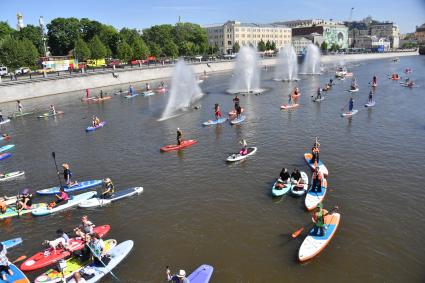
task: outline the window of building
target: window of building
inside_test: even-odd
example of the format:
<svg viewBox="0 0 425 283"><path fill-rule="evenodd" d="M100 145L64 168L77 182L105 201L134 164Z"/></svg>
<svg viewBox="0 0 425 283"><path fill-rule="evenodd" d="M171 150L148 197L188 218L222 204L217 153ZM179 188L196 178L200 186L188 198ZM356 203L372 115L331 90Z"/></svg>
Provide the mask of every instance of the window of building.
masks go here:
<svg viewBox="0 0 425 283"><path fill-rule="evenodd" d="M228 41L228 45L232 45L232 42L230 41Z"/></svg>

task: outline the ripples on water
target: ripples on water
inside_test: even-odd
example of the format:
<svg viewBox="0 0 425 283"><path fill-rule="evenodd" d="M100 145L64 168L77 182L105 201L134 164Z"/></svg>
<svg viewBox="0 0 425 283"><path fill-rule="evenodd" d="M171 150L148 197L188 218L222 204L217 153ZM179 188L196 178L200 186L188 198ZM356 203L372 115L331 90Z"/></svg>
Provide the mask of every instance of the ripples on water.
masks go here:
<svg viewBox="0 0 425 283"><path fill-rule="evenodd" d="M100 209L84 210L76 209L43 218L24 217L1 222L2 239L24 236L24 245L11 252L12 257L22 254L30 255L39 250L42 240L54 238L56 228L71 229L83 214L87 214L98 224L109 223L112 227L109 236L118 240L135 239L135 250L115 272L123 281L158 282L164 279L164 266L171 265L174 272L183 267L188 273L202 263L209 263L215 267L213 282L297 282L301 279L319 282L328 281L331 275L334 282L419 282L424 279L423 211L422 207L424 180L422 172L424 155L425 119L423 88L406 89L386 78L385 74L411 67L415 72L409 76L425 87L425 57L405 57L395 64L388 59L363 62L352 68L360 84L360 91L353 95L359 113L351 119L340 118L340 110L348 101L349 80L337 84L322 103L313 103L310 96L331 77L332 73L314 77L302 76L299 83L284 83L272 81L273 69L262 73L262 86L271 89L262 96L242 96L241 105L246 108L247 121L238 127L227 124L204 128L200 124L212 117L214 103L221 103L224 114L232 108L232 96L225 94L229 81L228 73L213 75L201 86L208 95L201 100L202 108L163 122L157 122L168 97L161 95L147 98L139 97L129 100L116 97L102 104L83 104L78 99L84 92L23 101L26 108L46 108L54 102L57 109L65 111L65 115L49 120L30 118L18 119L0 129L12 135L11 143L16 144L13 158L0 162L0 171L26 170L25 179L0 184L2 194L15 194L26 186L34 190L57 185L51 151L55 151L59 162L69 162L77 180L111 177L118 188L141 185L146 189L141 196ZM303 237L293 240L288 239L290 233L310 221L310 216L304 211L303 200L286 196L280 199L271 199L270 187L282 167L307 169L302 158L304 152L310 149L315 136L320 136L322 157L330 170L329 183L330 191L324 204L329 207L339 205L342 215L341 225L333 241L320 256L301 266L295 260ZM176 127L183 129L185 138L196 138L199 143L181 152L159 153L159 147L174 142ZM249 144L259 148L256 155L239 164L226 164L224 160L229 154L238 150L241 137L247 139ZM279 106L287 101L287 95L296 84L301 90L300 107L293 111L280 111ZM373 74L378 74L379 85L375 97L377 104L373 109L363 108ZM103 129L87 135L84 131L94 113L109 123ZM1 106L4 113L15 106L11 103ZM111 93L117 87L103 89Z"/></svg>

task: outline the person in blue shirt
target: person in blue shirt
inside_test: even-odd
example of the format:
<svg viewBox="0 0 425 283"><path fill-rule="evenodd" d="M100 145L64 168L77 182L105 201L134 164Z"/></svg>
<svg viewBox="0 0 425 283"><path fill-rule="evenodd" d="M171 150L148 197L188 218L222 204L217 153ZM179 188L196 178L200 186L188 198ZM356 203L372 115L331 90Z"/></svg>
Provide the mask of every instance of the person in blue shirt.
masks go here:
<svg viewBox="0 0 425 283"><path fill-rule="evenodd" d="M185 270L179 270L179 273L177 274L171 275L171 272L168 266L166 268L166 272L167 280L168 282L181 283L190 283L190 280L186 277L186 273Z"/></svg>

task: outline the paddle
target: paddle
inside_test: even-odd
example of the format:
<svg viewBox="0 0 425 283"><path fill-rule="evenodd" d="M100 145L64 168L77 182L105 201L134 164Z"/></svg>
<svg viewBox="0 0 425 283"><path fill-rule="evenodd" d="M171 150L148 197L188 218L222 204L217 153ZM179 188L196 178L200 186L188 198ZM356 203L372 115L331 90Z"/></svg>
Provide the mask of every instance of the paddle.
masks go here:
<svg viewBox="0 0 425 283"><path fill-rule="evenodd" d="M63 188L61 180L59 173L58 167L57 165L55 152L52 152L52 155L56 169L59 182L61 188L62 186Z"/></svg>
<svg viewBox="0 0 425 283"><path fill-rule="evenodd" d="M291 236L293 238L297 238L303 231L307 226L311 225L311 223L309 223L305 225L292 233ZM329 211L329 212L324 215L323 216L323 217L329 214L331 214L339 209L339 208L340 207L336 206Z"/></svg>
<svg viewBox="0 0 425 283"><path fill-rule="evenodd" d="M94 256L98 259L109 273L118 281L120 281L118 277L106 266L98 255L96 255L96 254L92 249L89 244L86 244L86 245L90 250Z"/></svg>
<svg viewBox="0 0 425 283"><path fill-rule="evenodd" d="M19 257L11 263L13 263L13 264L21 261L27 258L27 256L23 255Z"/></svg>

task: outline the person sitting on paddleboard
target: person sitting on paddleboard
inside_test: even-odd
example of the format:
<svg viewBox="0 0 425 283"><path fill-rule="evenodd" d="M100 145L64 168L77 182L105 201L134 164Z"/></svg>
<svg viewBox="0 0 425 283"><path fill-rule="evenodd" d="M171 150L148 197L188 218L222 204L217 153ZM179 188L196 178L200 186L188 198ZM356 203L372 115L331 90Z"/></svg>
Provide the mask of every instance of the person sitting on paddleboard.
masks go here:
<svg viewBox="0 0 425 283"><path fill-rule="evenodd" d="M233 97L234 107L237 112L237 110L238 109L240 102L240 100L237 94L236 94L234 98Z"/></svg>
<svg viewBox="0 0 425 283"><path fill-rule="evenodd" d="M327 213L327 211L323 209L322 208L322 203L319 203L316 208L316 210L313 215L313 219L315 224L313 229L312 234L313 235L317 236L322 237L325 235L326 227L324 221L324 217Z"/></svg>
<svg viewBox="0 0 425 283"><path fill-rule="evenodd" d="M318 166L317 166L313 174L313 178L312 176L313 181L311 191L314 192L321 192L322 190L322 182L324 177L323 176L322 172L320 171Z"/></svg>
<svg viewBox="0 0 425 283"><path fill-rule="evenodd" d="M63 165L62 163L63 171L63 177L67 186L69 187L75 185L76 183L77 182L72 182L71 177L72 177L72 173L70 169L69 164L65 163Z"/></svg>
<svg viewBox="0 0 425 283"><path fill-rule="evenodd" d="M216 121L217 120L220 118L222 118L222 113L221 115L220 107L218 103L216 103L214 108L215 114Z"/></svg>
<svg viewBox="0 0 425 283"><path fill-rule="evenodd" d="M30 209L32 205L32 202L33 196L30 192L29 189L24 189L22 192L22 194L17 196L16 208L18 209L18 213L19 213L24 209Z"/></svg>
<svg viewBox="0 0 425 283"><path fill-rule="evenodd" d="M331 77L329 81L329 86L331 86L335 83L333 83L333 79Z"/></svg>
<svg viewBox="0 0 425 283"><path fill-rule="evenodd" d="M96 226L90 221L89 221L87 216L85 215L81 218L81 222L82 221L80 225L74 229L74 231L76 235L81 237L84 238L86 234L92 234L93 232L93 228Z"/></svg>
<svg viewBox="0 0 425 283"><path fill-rule="evenodd" d="M110 260L110 258L106 256L105 246L104 242L101 238L97 233L92 234L92 239L90 245L91 250L94 258L93 262L95 266L100 267L104 267L104 265L108 264Z"/></svg>
<svg viewBox="0 0 425 283"><path fill-rule="evenodd" d="M23 107L21 102L19 101L21 100L17 100L17 106L18 112L22 113L23 111Z"/></svg>
<svg viewBox="0 0 425 283"><path fill-rule="evenodd" d="M54 105L50 105L49 110L52 115L56 115L56 111Z"/></svg>
<svg viewBox="0 0 425 283"><path fill-rule="evenodd" d="M60 190L59 194L55 194L56 200L49 204L48 209L51 209L60 204L65 204L69 199L69 197L67 193L65 192L63 187L61 187Z"/></svg>
<svg viewBox="0 0 425 283"><path fill-rule="evenodd" d="M240 155L244 155L248 154L248 147L247 143L245 139L242 139L240 142L240 143L242 146L241 150L239 152Z"/></svg>
<svg viewBox="0 0 425 283"><path fill-rule="evenodd" d="M100 124L100 120L97 116L93 115L92 120L92 126L94 127L98 127Z"/></svg>
<svg viewBox="0 0 425 283"><path fill-rule="evenodd" d="M322 89L319 87L317 91L316 100L317 100L322 98Z"/></svg>
<svg viewBox="0 0 425 283"><path fill-rule="evenodd" d="M286 185L289 181L290 180L290 176L288 170L286 168L282 168L281 173L280 171L279 177L276 182L275 187L275 188L279 190L285 187L286 187Z"/></svg>
<svg viewBox="0 0 425 283"><path fill-rule="evenodd" d="M185 270L179 270L179 273L177 274L171 275L171 272L168 266L166 268L166 272L167 280L168 282L181 283L190 283L189 279L186 277L186 273Z"/></svg>
<svg viewBox="0 0 425 283"><path fill-rule="evenodd" d="M353 110L354 105L354 101L352 97L351 97L349 101L349 112L352 112Z"/></svg>
<svg viewBox="0 0 425 283"><path fill-rule="evenodd" d="M103 181L103 191L101 195L101 198L104 199L110 198L114 194L115 190L114 184L112 182L110 178L105 178Z"/></svg>
<svg viewBox="0 0 425 283"><path fill-rule="evenodd" d="M11 277L14 274L10 267L10 263L11 264L7 257L7 250L5 246L1 243L0 244L0 271L1 277L4 282L9 282L7 279L7 275L8 273ZM14 282L14 279L13 281L10 282Z"/></svg>
<svg viewBox="0 0 425 283"><path fill-rule="evenodd" d="M298 183L301 178L301 174L299 170L295 168L291 174L290 177L293 181Z"/></svg>
<svg viewBox="0 0 425 283"><path fill-rule="evenodd" d="M177 145L181 145L182 141L183 134L181 130L179 129L181 128L177 128L177 135L176 137L177 141Z"/></svg>

